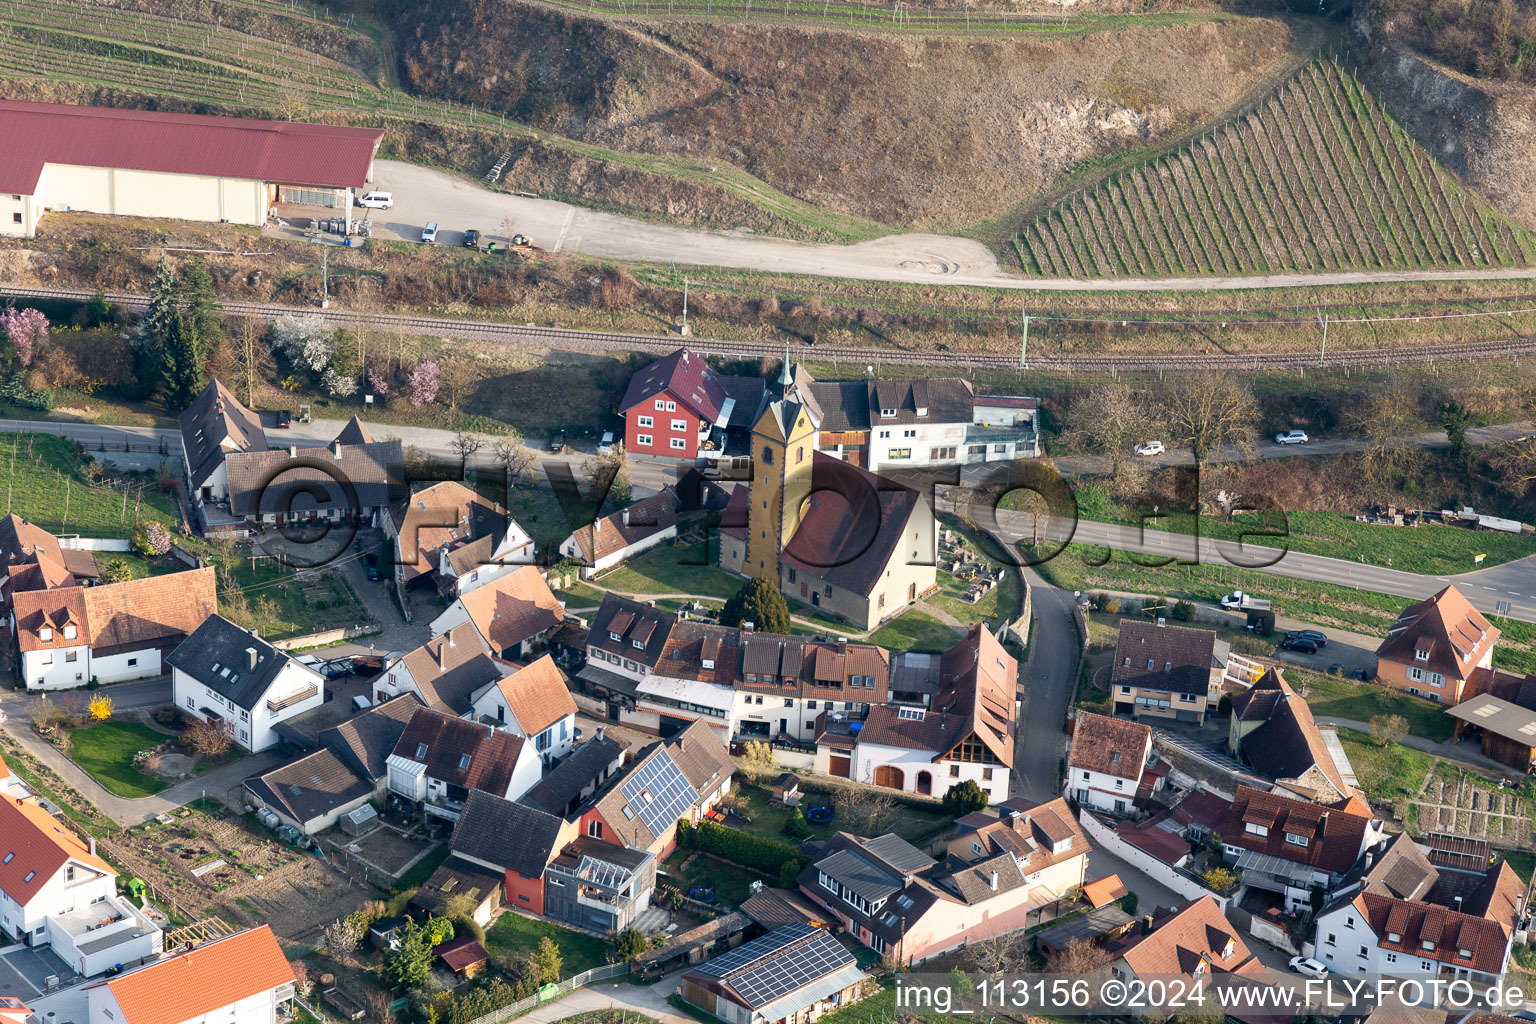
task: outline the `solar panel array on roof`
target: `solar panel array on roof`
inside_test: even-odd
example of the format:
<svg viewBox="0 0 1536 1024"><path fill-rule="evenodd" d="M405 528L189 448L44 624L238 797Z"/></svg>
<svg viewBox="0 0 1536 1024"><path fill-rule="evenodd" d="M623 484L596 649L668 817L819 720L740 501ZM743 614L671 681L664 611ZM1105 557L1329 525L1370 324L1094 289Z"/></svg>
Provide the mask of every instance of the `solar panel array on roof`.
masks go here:
<svg viewBox="0 0 1536 1024"><path fill-rule="evenodd" d="M800 922L785 925L768 934L712 959L697 968L698 973L712 977L724 977L751 964L756 960L767 956L782 948L819 930L808 924Z"/></svg>
<svg viewBox="0 0 1536 1024"><path fill-rule="evenodd" d="M650 758L635 770L621 786L623 796L653 835L659 836L666 832L698 798L698 794L662 747Z"/></svg>
<svg viewBox="0 0 1536 1024"><path fill-rule="evenodd" d="M807 925L800 924L786 926L730 954L735 965L709 972L724 980L753 1007L761 1007L798 990L854 962L854 957L829 935L821 932L806 942L807 934L818 931ZM746 958L737 955L750 952Z"/></svg>

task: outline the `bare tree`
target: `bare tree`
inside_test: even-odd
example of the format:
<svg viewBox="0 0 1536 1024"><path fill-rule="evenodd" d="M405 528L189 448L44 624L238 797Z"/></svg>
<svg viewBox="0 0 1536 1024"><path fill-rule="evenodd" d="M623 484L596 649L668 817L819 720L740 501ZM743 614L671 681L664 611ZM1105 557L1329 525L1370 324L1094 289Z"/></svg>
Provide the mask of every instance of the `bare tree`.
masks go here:
<svg viewBox="0 0 1536 1024"><path fill-rule="evenodd" d="M1404 716L1391 714L1382 714L1371 717L1368 724L1370 733L1380 746L1385 747L1400 743L1409 731L1409 724Z"/></svg>
<svg viewBox="0 0 1536 1024"><path fill-rule="evenodd" d="M467 464L469 459L486 445L484 439L476 435L467 433L461 430L455 436L449 443L449 447L459 457L461 468Z"/></svg>
<svg viewBox="0 0 1536 1024"><path fill-rule="evenodd" d="M1021 932L1008 932L979 940L970 944L969 951L977 968L989 975L1011 972L1019 969L1026 959Z"/></svg>
<svg viewBox="0 0 1536 1024"><path fill-rule="evenodd" d="M349 917L335 920L332 924L325 926L322 932L323 943L336 958L344 960L360 947L364 934L364 928L358 919Z"/></svg>
<svg viewBox="0 0 1536 1024"><path fill-rule="evenodd" d="M508 485L513 484L526 477L530 477L538 463L538 454L526 444L514 430L509 430L505 438L496 442L493 449L494 458L499 465L503 467Z"/></svg>
<svg viewBox="0 0 1536 1024"><path fill-rule="evenodd" d="M841 798L840 803L843 815L854 834L872 836L882 834L889 830L895 819L896 804L892 794L871 786L862 786Z"/></svg>
<svg viewBox="0 0 1536 1024"><path fill-rule="evenodd" d="M247 407L255 405L256 395L264 378L275 370L275 364L265 334L265 327L253 317L240 318L233 336L235 379L238 397Z"/></svg>
<svg viewBox="0 0 1536 1024"><path fill-rule="evenodd" d="M1223 447L1232 446L1240 458L1251 455L1257 438L1254 424L1256 403L1251 387L1234 377L1222 374L1201 374L1180 379L1169 389L1167 400L1168 421L1174 433L1174 441L1191 446L1197 464L1203 464Z"/></svg>
<svg viewBox="0 0 1536 1024"><path fill-rule="evenodd" d="M456 426L460 410L463 402L480 378L478 367L471 361L464 359L448 359L439 364L439 377L438 400L447 407L449 426Z"/></svg>
<svg viewBox="0 0 1536 1024"><path fill-rule="evenodd" d="M1417 397L1410 386L1399 378L1394 378L1372 392L1364 401L1355 405L1346 418L1347 428L1365 440L1366 447L1361 457L1361 463L1369 475L1379 481L1393 473L1403 465L1410 450L1410 435L1418 425L1416 414Z"/></svg>
<svg viewBox="0 0 1536 1024"><path fill-rule="evenodd" d="M232 735L226 722L194 718L183 732L182 739L191 749L202 756L217 757L227 752L232 746Z"/></svg>
<svg viewBox="0 0 1536 1024"><path fill-rule="evenodd" d="M1136 443L1145 440L1150 421L1144 398L1140 393L1125 384L1107 384L1093 387L1089 390L1074 395L1067 414L1063 440L1069 445L1100 455L1109 461L1112 473L1118 478L1122 466Z"/></svg>
<svg viewBox="0 0 1536 1024"><path fill-rule="evenodd" d="M457 892L443 895L439 900L436 907L436 912L439 917L452 919L469 917L475 911L475 899L467 892Z"/></svg>
<svg viewBox="0 0 1536 1024"><path fill-rule="evenodd" d="M1536 486L1536 430L1513 440L1498 444L1489 455L1489 464L1500 473L1500 483L1507 490L1518 497L1527 496ZM1532 398L1525 410L1527 420L1536 420L1536 398Z"/></svg>
<svg viewBox="0 0 1536 1024"><path fill-rule="evenodd" d="M59 709L53 702L42 696L37 696L26 703L26 713L38 731L44 731L50 727L59 715Z"/></svg>
<svg viewBox="0 0 1536 1024"><path fill-rule="evenodd" d="M613 445L608 452L598 454L588 461L586 469L595 497L607 494L620 505L629 505L632 494L630 478L630 459L623 443L619 442Z"/></svg>
<svg viewBox="0 0 1536 1024"><path fill-rule="evenodd" d="M1109 955L1105 949L1088 939L1074 939L1061 948L1053 951L1047 959L1047 966L1050 973L1069 974L1089 974L1105 966L1109 961Z"/></svg>

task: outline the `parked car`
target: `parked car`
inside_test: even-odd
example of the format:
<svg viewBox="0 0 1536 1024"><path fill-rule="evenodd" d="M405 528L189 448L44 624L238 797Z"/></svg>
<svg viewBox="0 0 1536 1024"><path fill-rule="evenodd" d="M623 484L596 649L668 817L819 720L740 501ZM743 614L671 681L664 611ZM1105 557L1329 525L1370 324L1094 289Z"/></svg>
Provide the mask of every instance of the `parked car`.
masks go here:
<svg viewBox="0 0 1536 1024"><path fill-rule="evenodd" d="M377 565L369 564L366 568L367 580L374 582L382 581L383 576Z"/></svg>
<svg viewBox="0 0 1536 1024"><path fill-rule="evenodd" d="M291 428L292 418L290 410L281 410L276 413L275 426L279 429L287 429Z"/></svg>
<svg viewBox="0 0 1536 1024"><path fill-rule="evenodd" d="M612 451L614 443L614 435L612 431L603 432L603 434L597 449L598 454L607 454Z"/></svg>
<svg viewBox="0 0 1536 1024"><path fill-rule="evenodd" d="M428 223L424 228L422 234L421 241L425 243L435 243L437 239L438 226L437 222L433 221Z"/></svg>
<svg viewBox="0 0 1536 1024"><path fill-rule="evenodd" d="M1327 966L1312 957L1297 956L1290 959L1289 964L1290 968L1298 973L1316 978L1326 977L1329 973Z"/></svg>
<svg viewBox="0 0 1536 1024"><path fill-rule="evenodd" d="M1286 432L1275 435L1275 442L1280 445L1301 444L1309 441L1309 436L1303 431L1298 429L1294 429Z"/></svg>
<svg viewBox="0 0 1536 1024"><path fill-rule="evenodd" d="M1370 681L1370 674L1366 669L1360 668L1354 670L1349 673L1350 678L1365 682Z"/></svg>
<svg viewBox="0 0 1536 1024"><path fill-rule="evenodd" d="M1328 643L1328 637L1319 631L1307 629L1303 630L1291 631L1287 633L1287 639L1296 638L1302 638L1311 640L1320 647L1326 647Z"/></svg>
<svg viewBox="0 0 1536 1024"><path fill-rule="evenodd" d="M1300 653L1309 654L1317 653L1320 648L1317 643L1309 639L1297 637L1286 637L1279 645L1279 649L1290 650Z"/></svg>
<svg viewBox="0 0 1536 1024"><path fill-rule="evenodd" d="M557 430L551 436L549 443L549 451L555 453L563 452L566 444L566 438L565 431L561 430Z"/></svg>
<svg viewBox="0 0 1536 1024"><path fill-rule="evenodd" d="M393 203L392 193L384 191L373 191L365 194L357 200L357 205L365 208L378 209L388 209L392 207Z"/></svg>
<svg viewBox="0 0 1536 1024"><path fill-rule="evenodd" d="M1134 453L1139 456L1155 456L1164 454L1165 450L1164 442L1157 440L1153 440L1136 445L1134 449Z"/></svg>
<svg viewBox="0 0 1536 1024"><path fill-rule="evenodd" d="M470 229L464 233L462 245L466 247L479 249L481 234L478 230Z"/></svg>

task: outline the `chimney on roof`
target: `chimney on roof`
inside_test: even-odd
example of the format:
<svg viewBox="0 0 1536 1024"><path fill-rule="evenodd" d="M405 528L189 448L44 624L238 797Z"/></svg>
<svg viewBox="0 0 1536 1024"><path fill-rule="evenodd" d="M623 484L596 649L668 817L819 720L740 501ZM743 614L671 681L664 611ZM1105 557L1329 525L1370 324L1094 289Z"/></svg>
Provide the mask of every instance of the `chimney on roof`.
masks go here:
<svg viewBox="0 0 1536 1024"><path fill-rule="evenodd" d="M296 458L296 445L290 445L289 450L290 458Z"/></svg>
<svg viewBox="0 0 1536 1024"><path fill-rule="evenodd" d="M339 461L342 459L342 445L340 441L334 441L332 447L335 459Z"/></svg>
<svg viewBox="0 0 1536 1024"><path fill-rule="evenodd" d="M1463 900L1463 896L1458 895L1454 897L1455 908L1454 909L1459 912L1461 911Z"/></svg>
<svg viewBox="0 0 1536 1024"><path fill-rule="evenodd" d="M1142 934L1151 934L1153 930L1153 919L1152 915L1148 914L1142 916Z"/></svg>
<svg viewBox="0 0 1536 1024"><path fill-rule="evenodd" d="M755 623L751 621L744 621L741 626L742 632L750 633L755 630Z"/></svg>
<svg viewBox="0 0 1536 1024"><path fill-rule="evenodd" d="M603 724L596 727L594 734L594 738L599 741L603 739L605 727Z"/></svg>
<svg viewBox="0 0 1536 1024"><path fill-rule="evenodd" d="M1374 860L1374 851L1368 851L1365 853L1364 866L1368 870L1372 867Z"/></svg>
<svg viewBox="0 0 1536 1024"><path fill-rule="evenodd" d="M628 527L630 519L630 511L629 507L624 507L621 511L621 520L623 526Z"/></svg>
<svg viewBox="0 0 1536 1024"><path fill-rule="evenodd" d="M249 631L250 635L254 637L259 637L258 627L252 627Z"/></svg>
<svg viewBox="0 0 1536 1024"><path fill-rule="evenodd" d="M594 533L600 532L602 524L602 518L596 518L593 523L593 527Z"/></svg>
<svg viewBox="0 0 1536 1024"><path fill-rule="evenodd" d="M249 669L254 670L257 666L259 658L257 649L254 647L248 647L246 651L248 658L248 665Z"/></svg>
<svg viewBox="0 0 1536 1024"><path fill-rule="evenodd" d="M93 856L95 856L97 851L96 846L96 838L93 834L88 837L89 845L89 853Z"/></svg>
<svg viewBox="0 0 1536 1024"><path fill-rule="evenodd" d="M990 873L989 884L991 889L995 891L998 887L998 874L995 870Z"/></svg>

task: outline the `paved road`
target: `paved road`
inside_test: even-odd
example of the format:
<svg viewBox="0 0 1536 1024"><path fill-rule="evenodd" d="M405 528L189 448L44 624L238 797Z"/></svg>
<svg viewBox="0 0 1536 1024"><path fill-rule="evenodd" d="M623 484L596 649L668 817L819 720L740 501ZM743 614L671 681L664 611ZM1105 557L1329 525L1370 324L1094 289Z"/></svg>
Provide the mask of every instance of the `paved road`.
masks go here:
<svg viewBox="0 0 1536 1024"><path fill-rule="evenodd" d="M491 192L463 177L399 161L376 161L377 188L394 192L395 207L373 213L373 228L380 237L418 241L427 221L439 223L439 243L460 245L463 231L473 227L500 244L507 240L507 228L531 236L537 245L552 252L572 252L601 257L869 280L981 286L1044 291L1150 291L1177 292L1323 286L1387 282L1536 279L1536 267L1467 271L1371 271L1228 277L1148 279L1027 279L1001 270L994 252L976 240L928 234L899 234L851 245L822 245L767 238L748 233L680 228L582 208L567 203Z"/></svg>
<svg viewBox="0 0 1536 1024"><path fill-rule="evenodd" d="M1072 594L1049 585L1031 570L1025 574L1032 593L1033 635L1026 664L1028 676L1023 686L1015 769L1020 795L1039 802L1060 796L1060 761L1064 751L1066 714L1076 690L1079 643L1077 629L1072 619Z"/></svg>
<svg viewBox="0 0 1536 1024"><path fill-rule="evenodd" d="M1040 536L1052 540L1107 546L1119 551L1226 565L1420 600L1453 582L1478 610L1527 621L1536 621L1536 555L1498 566L1448 577L1428 576L1322 556L1223 541L1155 531L1143 532L1136 527L1081 520L1074 523L1054 517L1043 517ZM983 508L973 507L970 517L980 525L1020 541L1032 536L1033 517L1030 513L997 510L995 526ZM1510 610L1499 613L1497 603L1508 602Z"/></svg>

